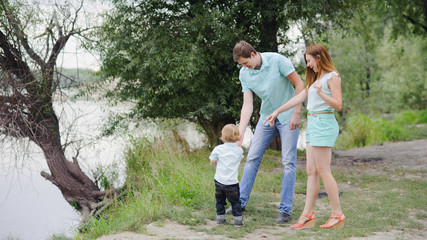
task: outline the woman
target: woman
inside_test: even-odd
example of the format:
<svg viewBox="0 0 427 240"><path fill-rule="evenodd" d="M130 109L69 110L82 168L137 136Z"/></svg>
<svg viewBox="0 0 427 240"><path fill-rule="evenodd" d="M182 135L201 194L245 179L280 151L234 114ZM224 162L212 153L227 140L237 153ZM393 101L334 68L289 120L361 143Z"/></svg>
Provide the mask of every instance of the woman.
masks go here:
<svg viewBox="0 0 427 240"><path fill-rule="evenodd" d="M305 91L301 92L272 113L265 122L272 126L276 117L282 112L295 106L308 99L307 107L308 111L308 122L306 131L307 147L306 145L307 162L306 169L308 177L306 199L304 210L297 223L292 226L293 229L297 229L313 227L316 219L313 210L320 186L319 176L321 177L331 204L332 211L331 216L327 222L319 227L324 228L339 228L344 226L345 218L340 207L338 187L336 182L331 173L331 164L332 150L339 131L339 127L334 115L334 110L340 111L342 107L341 80L340 75L336 69L328 52L324 46L320 44L316 44L307 48L304 54L307 68Z"/></svg>

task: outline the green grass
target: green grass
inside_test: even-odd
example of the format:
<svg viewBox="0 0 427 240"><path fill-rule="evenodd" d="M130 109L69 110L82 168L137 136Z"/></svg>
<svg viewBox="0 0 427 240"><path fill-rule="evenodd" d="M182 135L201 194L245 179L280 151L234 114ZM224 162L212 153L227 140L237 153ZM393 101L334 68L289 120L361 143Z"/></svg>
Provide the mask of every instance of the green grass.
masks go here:
<svg viewBox="0 0 427 240"><path fill-rule="evenodd" d="M132 142L126 157L128 165L125 187L127 195L108 209L101 218L92 220L84 233L77 234L73 239L95 239L103 235L113 234L124 231L145 232L147 223L156 222L161 223L170 219L198 231L203 231L213 236L221 235L233 238L240 238L260 228L278 228L278 235L286 239L338 239L369 236L376 232L387 231L392 228L408 231L426 229L418 220L427 219L427 207L425 189L427 189L427 171L407 170L393 170L383 169L376 175L365 175L363 168L347 169L335 169L333 173L339 185L346 184L346 189L339 189L343 194L341 201L343 210L348 220L344 228L331 231L320 229L318 225L327 221L330 213L330 208L327 198L318 199L316 203L316 214L319 222L314 228L303 231L290 231L290 225L296 221L303 208L306 179L305 169L298 169L297 173L294 206L290 223L277 226L274 220L278 213L278 205L280 201L281 171L280 153L271 149L267 151L260 168L244 218L246 227L236 229L233 225L206 227L207 219L214 221L216 216L213 178L216 169L209 165L208 157L211 149L202 149L192 153L182 153L173 142L153 143L140 139ZM243 173L243 162L239 170L239 177ZM229 222L232 222L232 216L227 216Z"/></svg>
<svg viewBox="0 0 427 240"><path fill-rule="evenodd" d="M366 115L361 113L350 115L347 119L343 127L343 131L337 139L336 148L340 149L344 149L356 147L361 147L382 144L386 142L403 141L425 138L427 137L427 110L419 111L412 110L402 112L393 117L384 118Z"/></svg>

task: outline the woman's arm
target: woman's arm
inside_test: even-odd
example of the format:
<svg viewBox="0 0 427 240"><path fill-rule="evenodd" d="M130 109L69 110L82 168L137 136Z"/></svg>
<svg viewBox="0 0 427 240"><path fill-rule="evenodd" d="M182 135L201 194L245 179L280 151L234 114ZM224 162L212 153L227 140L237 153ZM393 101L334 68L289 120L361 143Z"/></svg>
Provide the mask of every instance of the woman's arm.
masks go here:
<svg viewBox="0 0 427 240"><path fill-rule="evenodd" d="M321 85L316 83L315 87L316 91L321 98L330 106L334 109L338 111L342 110L342 97L341 86L341 82L338 76L334 75L332 75L331 79L327 81L328 86L331 91L332 95L332 97L329 96L321 90Z"/></svg>
<svg viewBox="0 0 427 240"><path fill-rule="evenodd" d="M277 109L271 114L268 116L264 123L264 124L268 122L266 121L269 121L269 125L272 126L274 125L274 121L280 113L284 112L285 111L302 103L307 98L307 94L305 90L303 90L297 95L292 98L287 102Z"/></svg>

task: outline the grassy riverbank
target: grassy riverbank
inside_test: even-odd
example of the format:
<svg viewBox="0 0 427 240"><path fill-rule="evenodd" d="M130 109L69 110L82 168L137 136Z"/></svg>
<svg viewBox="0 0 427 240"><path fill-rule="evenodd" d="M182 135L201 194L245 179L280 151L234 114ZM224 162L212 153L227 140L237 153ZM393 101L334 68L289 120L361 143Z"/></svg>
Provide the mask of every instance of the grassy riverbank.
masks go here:
<svg viewBox="0 0 427 240"><path fill-rule="evenodd" d="M427 205L425 201L427 185L425 170L411 170L382 168L377 171L367 171L366 166L347 168L334 168L333 173L340 187L342 206L348 220L344 229L328 231L320 229L317 224L315 228L304 231L290 231L289 226L296 221L303 208L306 178L304 166L298 165L294 203L291 223L280 225L274 223L278 209L281 175L280 152L268 150L259 171L250 202L244 215L246 227L236 229L233 225L206 227L206 222L216 219L213 178L215 170L209 163L208 158L211 149L201 149L192 153L182 152L179 146L172 142L158 142L152 143L140 139L132 142L131 147L127 153L127 175L126 188L127 194L121 201L117 201L105 214L102 218L93 220L84 233L77 234L74 239L95 239L101 236L127 231L145 233L147 224L156 221L161 223L170 220L190 226L194 230L206 232L214 238L218 236L233 238L240 238L259 230L270 228L276 228L276 237L286 239L309 239L315 237L322 239L338 239L368 236L376 232L384 232L396 229L408 232L426 231L426 225L422 223L427 221ZM315 205L319 224L323 224L329 216L330 212L327 198L320 198ZM243 169L243 162L240 167L240 177ZM233 216L229 216L230 223Z"/></svg>

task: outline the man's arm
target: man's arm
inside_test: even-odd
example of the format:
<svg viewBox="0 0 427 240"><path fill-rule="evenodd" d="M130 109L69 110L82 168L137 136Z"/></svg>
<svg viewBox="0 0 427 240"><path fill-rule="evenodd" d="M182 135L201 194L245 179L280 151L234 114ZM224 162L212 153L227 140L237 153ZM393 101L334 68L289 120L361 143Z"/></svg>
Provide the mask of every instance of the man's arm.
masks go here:
<svg viewBox="0 0 427 240"><path fill-rule="evenodd" d="M301 79L295 70L294 72L293 72L287 76L288 80L295 86L295 95L297 95L302 91L304 90L304 85ZM299 105L295 106L293 114L290 121L289 126L291 130L294 130L299 127L300 123L300 118L301 108L302 104L297 104Z"/></svg>
<svg viewBox="0 0 427 240"><path fill-rule="evenodd" d="M243 93L243 103L241 111L239 127L240 137L240 141L237 143L240 147L242 143L244 138L244 134L249 122L252 115L253 109L253 95L252 91L247 91Z"/></svg>

